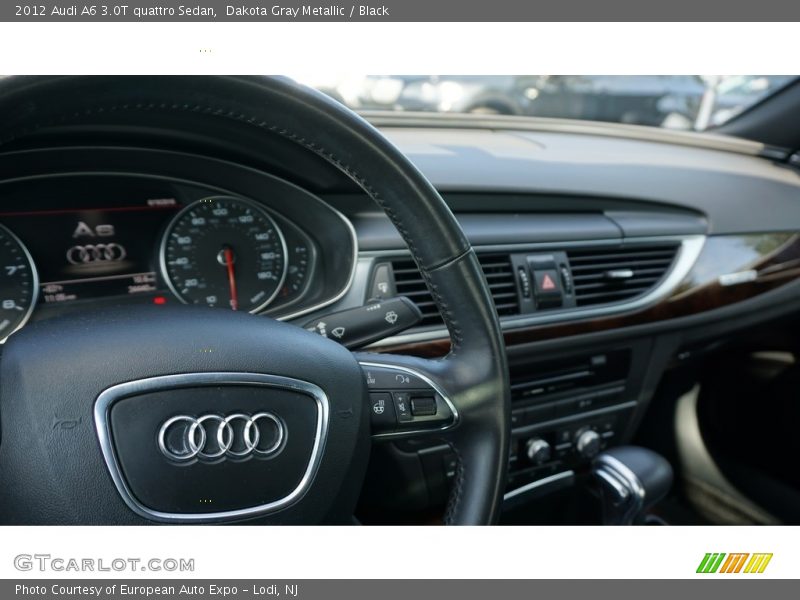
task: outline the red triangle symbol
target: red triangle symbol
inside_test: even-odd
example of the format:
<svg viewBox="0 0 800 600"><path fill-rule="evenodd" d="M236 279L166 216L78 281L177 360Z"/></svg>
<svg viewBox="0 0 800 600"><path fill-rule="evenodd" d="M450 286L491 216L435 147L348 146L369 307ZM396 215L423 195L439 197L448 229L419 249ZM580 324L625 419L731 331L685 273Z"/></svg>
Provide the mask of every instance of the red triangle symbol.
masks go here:
<svg viewBox="0 0 800 600"><path fill-rule="evenodd" d="M545 274L542 281L542 290L553 290L557 288L553 280L549 275L550 274Z"/></svg>

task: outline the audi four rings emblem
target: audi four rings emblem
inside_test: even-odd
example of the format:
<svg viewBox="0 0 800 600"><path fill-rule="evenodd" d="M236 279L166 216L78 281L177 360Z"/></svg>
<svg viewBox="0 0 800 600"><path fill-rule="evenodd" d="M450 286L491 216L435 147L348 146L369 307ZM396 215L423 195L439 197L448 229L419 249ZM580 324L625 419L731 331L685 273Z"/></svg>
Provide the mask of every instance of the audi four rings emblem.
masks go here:
<svg viewBox="0 0 800 600"><path fill-rule="evenodd" d="M252 456L266 458L275 456L282 451L286 434L285 425L281 419L269 412L261 412L253 415L238 413L227 415L209 414L199 417L184 415L174 416L163 423L158 434L158 446L162 454L172 460L181 462L195 459L216 460L225 457L241 459ZM262 429L269 430L268 434L262 433Z"/></svg>
<svg viewBox="0 0 800 600"><path fill-rule="evenodd" d="M66 257L69 263L74 264L82 264L98 262L118 262L124 260L127 254L126 249L122 245L115 243L107 244L81 245L72 246L67 252Z"/></svg>

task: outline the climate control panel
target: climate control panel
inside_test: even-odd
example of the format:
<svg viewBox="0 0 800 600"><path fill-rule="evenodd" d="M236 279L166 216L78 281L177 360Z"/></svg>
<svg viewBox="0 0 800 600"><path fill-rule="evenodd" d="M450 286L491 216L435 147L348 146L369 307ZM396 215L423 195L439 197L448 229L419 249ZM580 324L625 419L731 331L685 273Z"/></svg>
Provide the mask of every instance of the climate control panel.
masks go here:
<svg viewBox="0 0 800 600"><path fill-rule="evenodd" d="M532 433L518 432L514 434L510 450L508 487L512 489L538 479L561 471L578 469L587 464L601 451L620 442L631 415L631 408L623 408L598 417L589 418L579 416L567 423L547 425Z"/></svg>
<svg viewBox="0 0 800 600"><path fill-rule="evenodd" d="M622 442L637 403L637 379L629 376L637 358L631 348L618 348L590 354L551 359L537 363L534 368L512 369L512 440L509 457L508 490L513 490L557 473L585 468L597 454L608 447Z"/></svg>

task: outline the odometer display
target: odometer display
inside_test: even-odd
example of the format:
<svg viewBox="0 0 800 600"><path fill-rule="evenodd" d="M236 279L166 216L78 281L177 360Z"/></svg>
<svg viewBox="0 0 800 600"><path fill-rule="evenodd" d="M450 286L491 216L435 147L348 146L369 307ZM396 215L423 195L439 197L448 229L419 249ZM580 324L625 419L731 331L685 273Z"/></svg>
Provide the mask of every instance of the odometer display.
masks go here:
<svg viewBox="0 0 800 600"><path fill-rule="evenodd" d="M164 276L173 291L183 302L252 312L256 312L266 307L278 293L286 275L286 247L284 239L277 225L265 210L253 202L233 197L214 197L195 202L181 211L167 228L161 247L161 265Z"/></svg>

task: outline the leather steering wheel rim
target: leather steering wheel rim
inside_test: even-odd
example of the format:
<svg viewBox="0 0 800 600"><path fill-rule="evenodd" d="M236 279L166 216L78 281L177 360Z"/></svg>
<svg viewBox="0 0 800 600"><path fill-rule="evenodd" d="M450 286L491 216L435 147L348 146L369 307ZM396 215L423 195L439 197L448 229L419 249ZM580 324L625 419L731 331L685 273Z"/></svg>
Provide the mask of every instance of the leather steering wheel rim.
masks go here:
<svg viewBox="0 0 800 600"><path fill-rule="evenodd" d="M440 361L401 356L370 355L370 359L411 367L428 374L447 390L459 413L459 423L444 438L457 454L458 468L445 520L449 524L491 524L497 520L502 502L509 444L509 382L503 339L493 301L476 256L453 214L428 180L383 135L359 116L322 94L282 78L210 76L166 77L91 76L10 78L0 81L0 110L6 117L0 128L0 149L34 135L41 135L79 127L134 127L151 116L170 117L175 128L188 130L212 120L283 137L324 159L358 184L389 217L404 239L441 313L451 337L451 352Z"/></svg>

